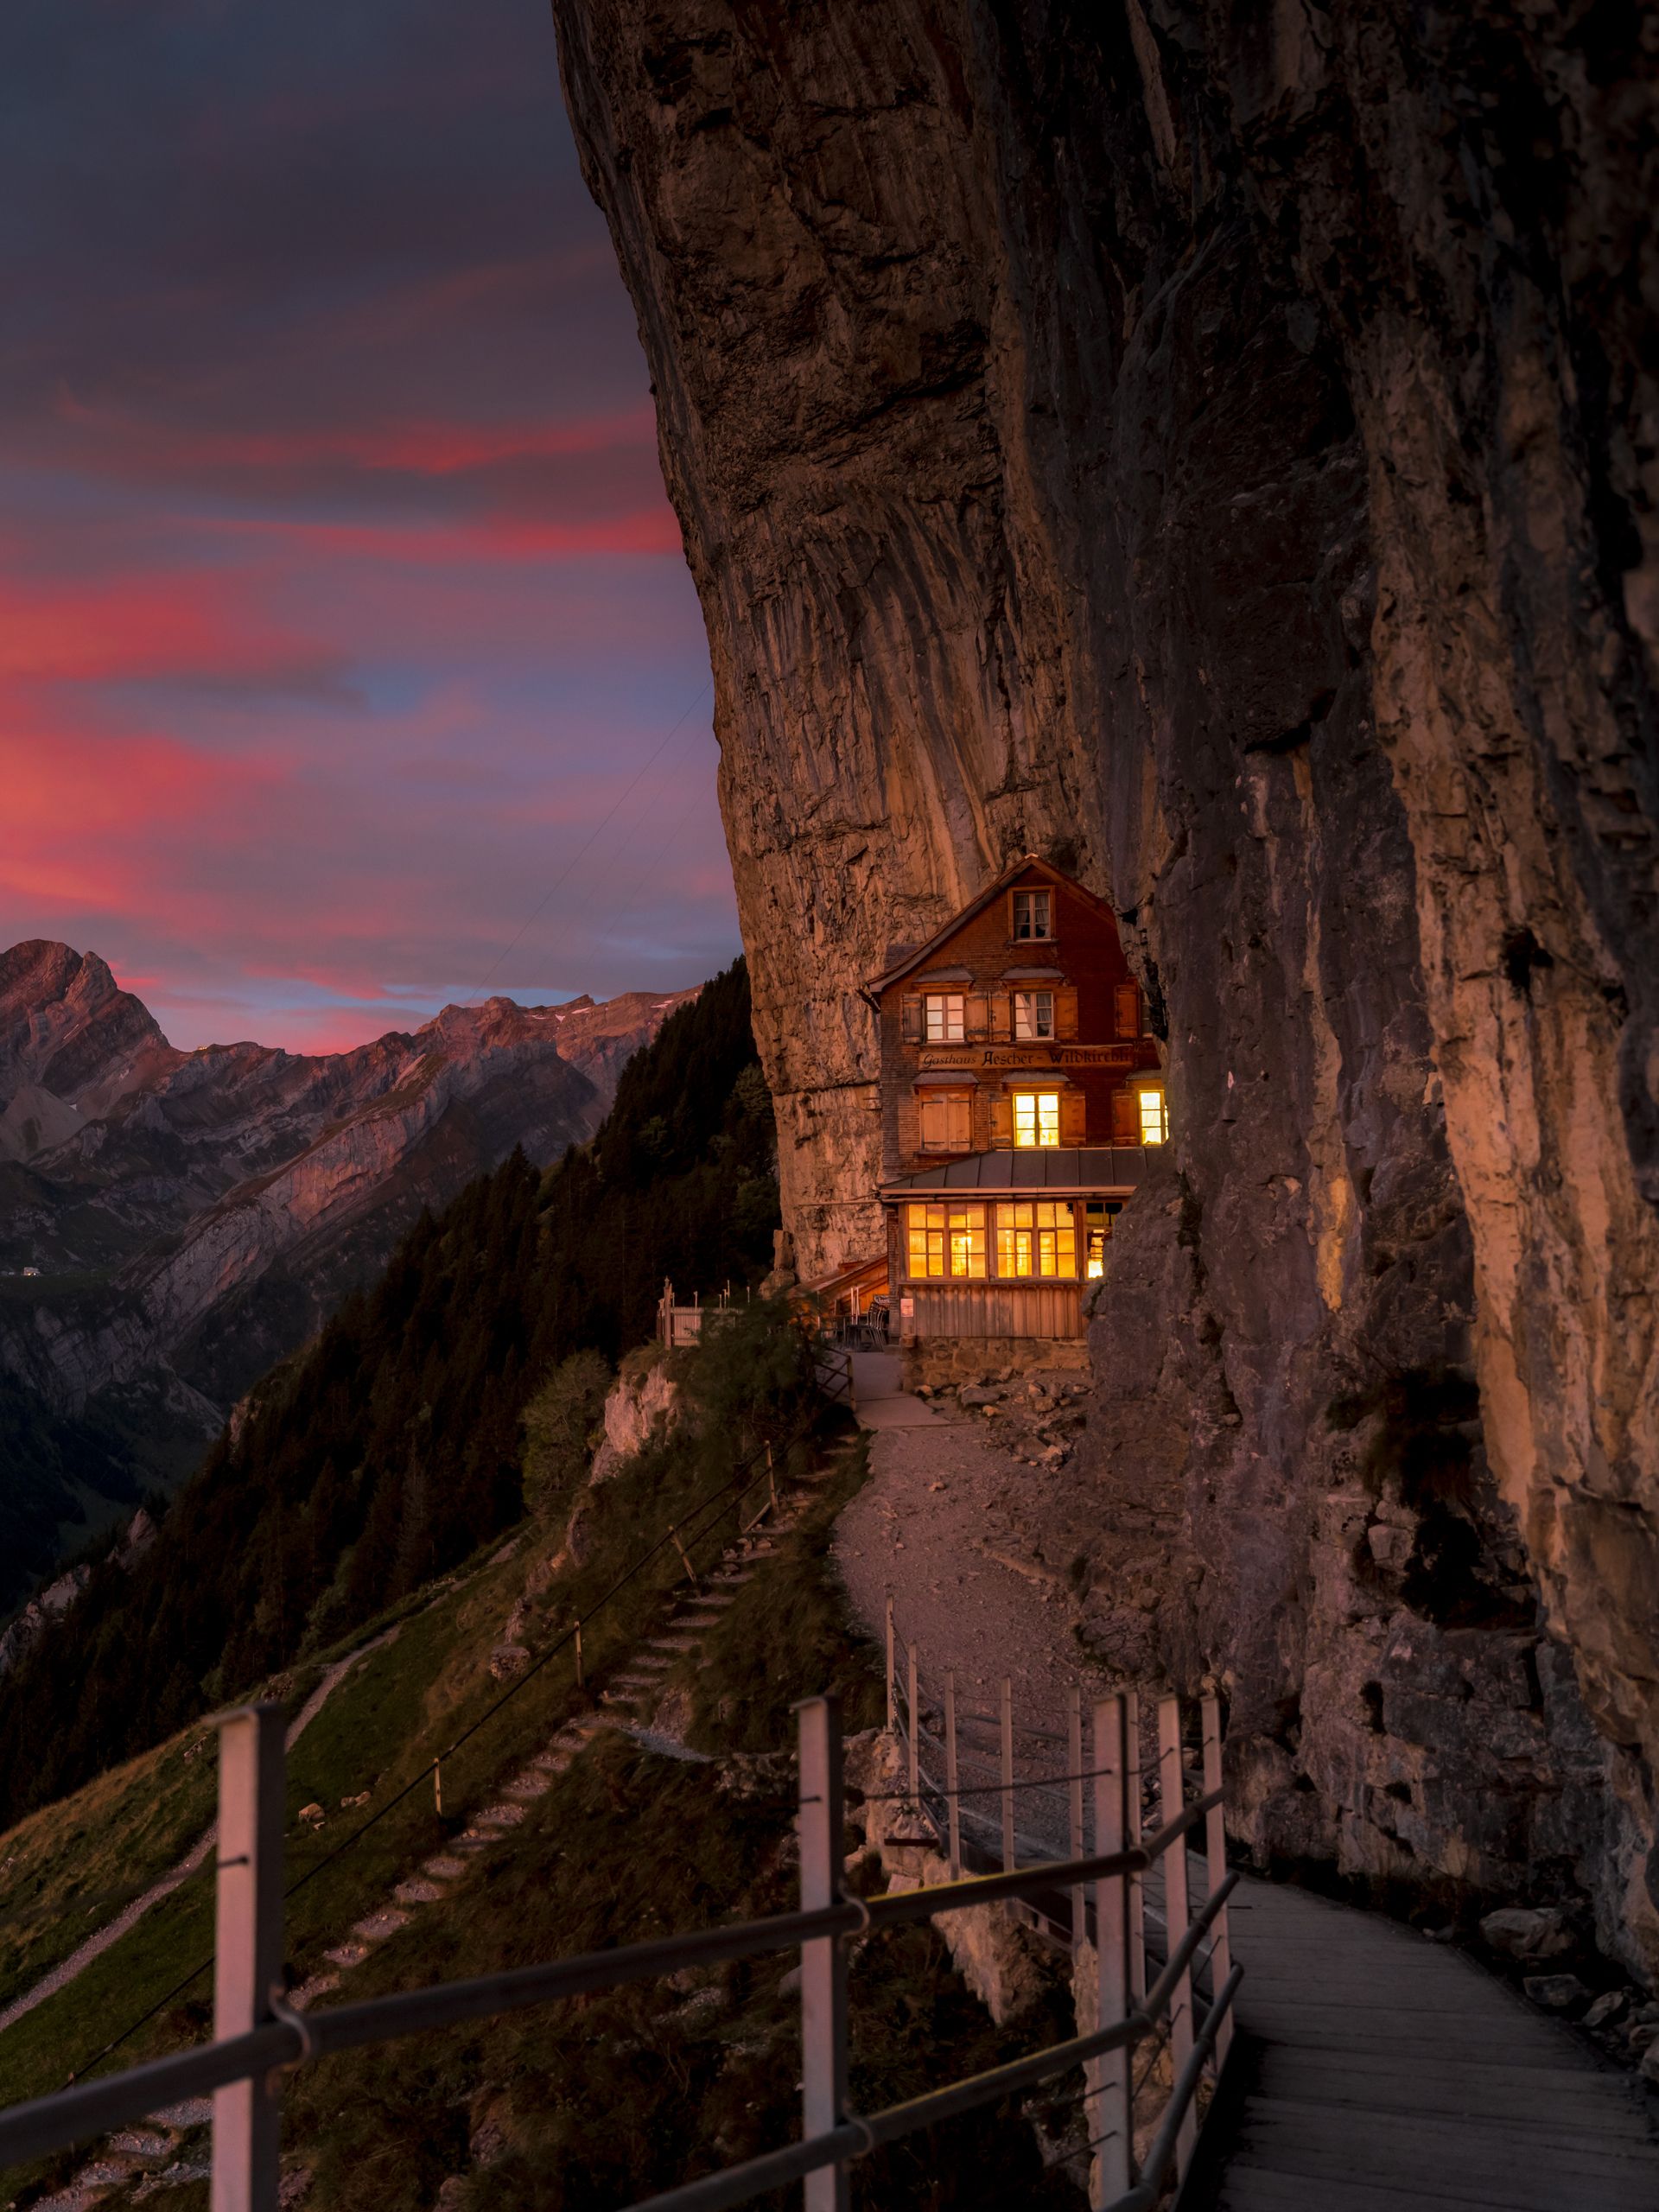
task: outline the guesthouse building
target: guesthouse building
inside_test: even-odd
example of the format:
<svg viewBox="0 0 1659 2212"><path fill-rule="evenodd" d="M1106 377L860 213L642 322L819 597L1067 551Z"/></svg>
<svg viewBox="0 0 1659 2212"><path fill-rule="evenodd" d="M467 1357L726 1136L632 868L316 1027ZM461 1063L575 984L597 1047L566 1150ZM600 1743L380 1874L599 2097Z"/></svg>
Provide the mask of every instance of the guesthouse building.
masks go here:
<svg viewBox="0 0 1659 2212"><path fill-rule="evenodd" d="M879 1021L883 1168L880 1183L891 1308L911 1381L943 1379L971 1368L1063 1363L1080 1357L1087 1284L1102 1274L1114 1218L1139 1179L1146 1147L1166 1141L1168 1120L1160 1051L1109 908L1069 875L1029 855L1005 871L924 944L901 950L867 991Z"/></svg>

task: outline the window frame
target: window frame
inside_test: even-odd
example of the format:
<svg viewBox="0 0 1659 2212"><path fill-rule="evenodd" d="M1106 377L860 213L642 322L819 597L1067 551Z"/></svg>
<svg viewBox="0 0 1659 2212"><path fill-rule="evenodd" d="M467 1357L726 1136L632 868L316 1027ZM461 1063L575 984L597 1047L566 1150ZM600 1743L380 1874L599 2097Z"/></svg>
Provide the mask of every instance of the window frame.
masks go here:
<svg viewBox="0 0 1659 2212"><path fill-rule="evenodd" d="M1166 1094L1164 1084L1136 1081L1131 1085L1135 1097L1140 1142L1143 1146L1167 1143L1169 1137L1169 1124ZM1155 1101L1155 1114L1148 1115L1148 1104ZM1147 1134L1154 1126L1158 1134Z"/></svg>
<svg viewBox="0 0 1659 2212"><path fill-rule="evenodd" d="M1077 1232L1074 1204L1067 1200L1034 1198L997 1202L995 1227L998 1278L1013 1281L1077 1281Z"/></svg>
<svg viewBox="0 0 1659 2212"><path fill-rule="evenodd" d="M966 991L922 992L921 1042L927 1045L959 1043L966 1040ZM941 1009L941 1027L936 1030L934 1027L935 1007ZM953 1018L950 1010L954 1006L956 1011ZM954 1033L950 1025L954 1018Z"/></svg>
<svg viewBox="0 0 1659 2212"><path fill-rule="evenodd" d="M1011 940L1014 944L1051 943L1055 939L1054 918L1054 895L1052 889L1038 887L1014 889L1010 895L1011 899L1009 918ZM1035 902L1041 900L1044 928L1039 931L1033 928L1022 931L1020 926L1021 902L1032 902L1031 912L1033 919L1036 912Z"/></svg>
<svg viewBox="0 0 1659 2212"><path fill-rule="evenodd" d="M1012 992L1011 1019L1012 1037L1016 1041L1052 1041L1058 1033L1057 1008L1057 994L1052 987L1016 988ZM1040 1001L1046 1001L1046 1027L1032 1027L1022 1029L1020 1026L1022 1001L1035 1009Z"/></svg>
<svg viewBox="0 0 1659 2212"><path fill-rule="evenodd" d="M981 1281L988 1280L988 1206L984 1201L952 1200L940 1202L911 1200L906 1201L905 1243L906 1280L925 1281ZM918 1241L923 1266L918 1269Z"/></svg>
<svg viewBox="0 0 1659 2212"><path fill-rule="evenodd" d="M1013 1148L1017 1151L1060 1149L1060 1091L1058 1084L1011 1086L1009 1091ZM1022 1102L1032 1102L1029 1121L1034 1135L1024 1139L1020 1134ZM1046 1133L1052 1118L1052 1135Z"/></svg>

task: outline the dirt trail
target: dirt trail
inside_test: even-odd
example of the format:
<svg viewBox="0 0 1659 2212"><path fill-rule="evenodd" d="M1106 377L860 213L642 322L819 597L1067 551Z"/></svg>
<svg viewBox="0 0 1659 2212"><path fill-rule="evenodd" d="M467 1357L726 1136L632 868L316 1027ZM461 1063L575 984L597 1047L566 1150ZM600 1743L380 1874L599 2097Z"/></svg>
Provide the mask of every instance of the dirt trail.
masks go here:
<svg viewBox="0 0 1659 2212"><path fill-rule="evenodd" d="M859 1620L878 1642L884 1637L887 1599L892 1594L899 1645L917 1644L925 1690L955 1672L959 1710L995 1714L1003 1676L1011 1678L1018 1742L1017 1771L1061 1772L1071 1691L1080 1687L1086 1704L1112 1685L1077 1644L1072 1628L1078 1614L1061 1573L1040 1556L1034 1532L1053 1520L1049 1493L1064 1494L1069 1480L1064 1470L1018 1464L960 1412L952 1419L897 1392L897 1359L875 1354L858 1360L858 1417L871 1431L871 1478L836 1522L834 1558ZM995 1740L983 1724L966 1733L989 1758ZM1059 1742L1033 1744L1028 1730L1046 1730ZM1020 1811L1021 1829L1039 1815L1034 1801Z"/></svg>

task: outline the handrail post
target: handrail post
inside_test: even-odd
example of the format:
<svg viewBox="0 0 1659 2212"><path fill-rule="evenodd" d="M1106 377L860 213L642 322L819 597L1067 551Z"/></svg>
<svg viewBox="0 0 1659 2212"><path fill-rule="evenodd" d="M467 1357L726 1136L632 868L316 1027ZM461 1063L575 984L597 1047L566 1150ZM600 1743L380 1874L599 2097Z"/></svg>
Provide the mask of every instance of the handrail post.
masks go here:
<svg viewBox="0 0 1659 2212"><path fill-rule="evenodd" d="M802 1909L827 1908L840 1896L843 1833L842 1743L836 1700L823 1697L804 1701L799 1707L799 1827ZM842 2123L847 2093L847 1998L845 1955L839 1937L810 1940L802 1945L803 2127L804 2139L832 2131ZM849 2196L846 2167L839 2163L809 2174L804 2181L805 2212L849 2212Z"/></svg>
<svg viewBox="0 0 1659 2212"><path fill-rule="evenodd" d="M918 1666L917 1647L913 1642L907 1646L908 1763L908 1789L912 1801L919 1802L919 1739L918 1680Z"/></svg>
<svg viewBox="0 0 1659 2212"><path fill-rule="evenodd" d="M1143 1840L1139 1692L1132 1688L1125 1693L1126 1766L1126 1840L1128 1847L1138 1847ZM1128 1894L1130 1994L1137 2005L1145 1999L1147 1985L1146 1957L1146 1877L1138 1872L1129 1877Z"/></svg>
<svg viewBox="0 0 1659 2212"><path fill-rule="evenodd" d="M1132 2177L1133 2116L1130 2085L1133 2046L1126 2045L1089 2062L1086 2067L1088 2135L1096 2150L1090 2170L1090 2204L1097 2212L1129 2190ZM1095 1851L1101 1855L1124 1848L1124 1719L1122 1697L1113 1696L1096 1701L1094 1710ZM1128 1999L1124 1878L1121 1875L1098 1878L1096 1885L1096 1947L1098 2024L1103 2027L1128 2017Z"/></svg>
<svg viewBox="0 0 1659 2212"><path fill-rule="evenodd" d="M1015 1823L1014 1820L1012 1698L1012 1678L1004 1676L1001 1690L1001 1739L1002 1854L1003 1870L1012 1872L1015 1865Z"/></svg>
<svg viewBox="0 0 1659 2212"><path fill-rule="evenodd" d="M896 1727L896 1667L894 1606L893 1596L889 1592L886 1604L886 1667L887 1729L891 1733Z"/></svg>
<svg viewBox="0 0 1659 2212"><path fill-rule="evenodd" d="M946 1768L950 1872L953 1880L959 1878L962 1872L961 1828L957 1731L956 1700L956 1678L953 1671L947 1673L945 1693Z"/></svg>
<svg viewBox="0 0 1659 2212"><path fill-rule="evenodd" d="M1164 1825L1179 1816L1184 1807L1180 1703L1178 1696L1171 1694L1160 1699L1158 1712L1160 1757L1160 1821ZM1190 1921L1186 1835L1183 1834L1163 1854L1166 1939L1172 1957L1188 1930ZM1192 2050L1194 2030L1192 1974L1189 1969L1180 1974L1170 2000L1170 2047L1173 2078L1179 2079ZM1178 2134L1175 2163L1177 2179L1185 2177L1196 2139L1196 2115L1190 2105Z"/></svg>
<svg viewBox="0 0 1659 2212"><path fill-rule="evenodd" d="M281 1706L266 1702L230 1712L219 1722L214 2040L241 2035L271 2019L270 1995L280 1987L283 1971L283 1853L285 1815L284 1726ZM211 2212L276 2212L278 2204L280 2113L277 2074L271 2072L222 2085L213 2094Z"/></svg>
<svg viewBox="0 0 1659 2212"><path fill-rule="evenodd" d="M1084 1858L1084 1788L1083 1748L1082 1692L1076 1684L1070 1692L1068 1722L1068 1764L1071 1778L1069 1796L1070 1828L1070 1854L1074 1860ZM1075 1962L1085 1936L1085 1887L1080 1884L1071 1891L1071 1953Z"/></svg>
<svg viewBox="0 0 1659 2212"><path fill-rule="evenodd" d="M1219 1792L1223 1786L1223 1754L1219 1700L1214 1692L1207 1692L1201 1700L1203 1733L1203 1784L1205 1796ZM1224 1808L1218 1803L1206 1814L1207 1894L1212 1897L1227 1874ZM1211 1988L1213 1999L1230 1973L1230 1949L1227 1904L1224 1902L1213 1926L1211 1956ZM1221 2018L1214 2043L1214 2063L1217 2080L1226 2058L1231 2037L1230 2012Z"/></svg>

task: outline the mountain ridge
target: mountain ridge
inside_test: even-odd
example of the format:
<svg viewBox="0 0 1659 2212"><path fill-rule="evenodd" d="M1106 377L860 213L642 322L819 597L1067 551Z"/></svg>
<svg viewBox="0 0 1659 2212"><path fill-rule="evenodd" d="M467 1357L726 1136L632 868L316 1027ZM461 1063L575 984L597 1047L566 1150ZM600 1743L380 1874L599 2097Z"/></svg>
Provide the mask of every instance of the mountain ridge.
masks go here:
<svg viewBox="0 0 1659 2212"><path fill-rule="evenodd" d="M371 1278L411 1224L518 1148L539 1166L594 1134L627 1059L693 992L639 992L529 1007L499 995L337 1053L303 1055L246 1040L183 1051L171 1046L141 999L121 989L102 958L49 940L29 940L0 955L0 1378L9 1392L8 1467L0 1489L0 1533L22 1570L0 1571L0 1606L54 1563L60 1527L178 1478L257 1377L315 1334L345 1296Z"/></svg>

